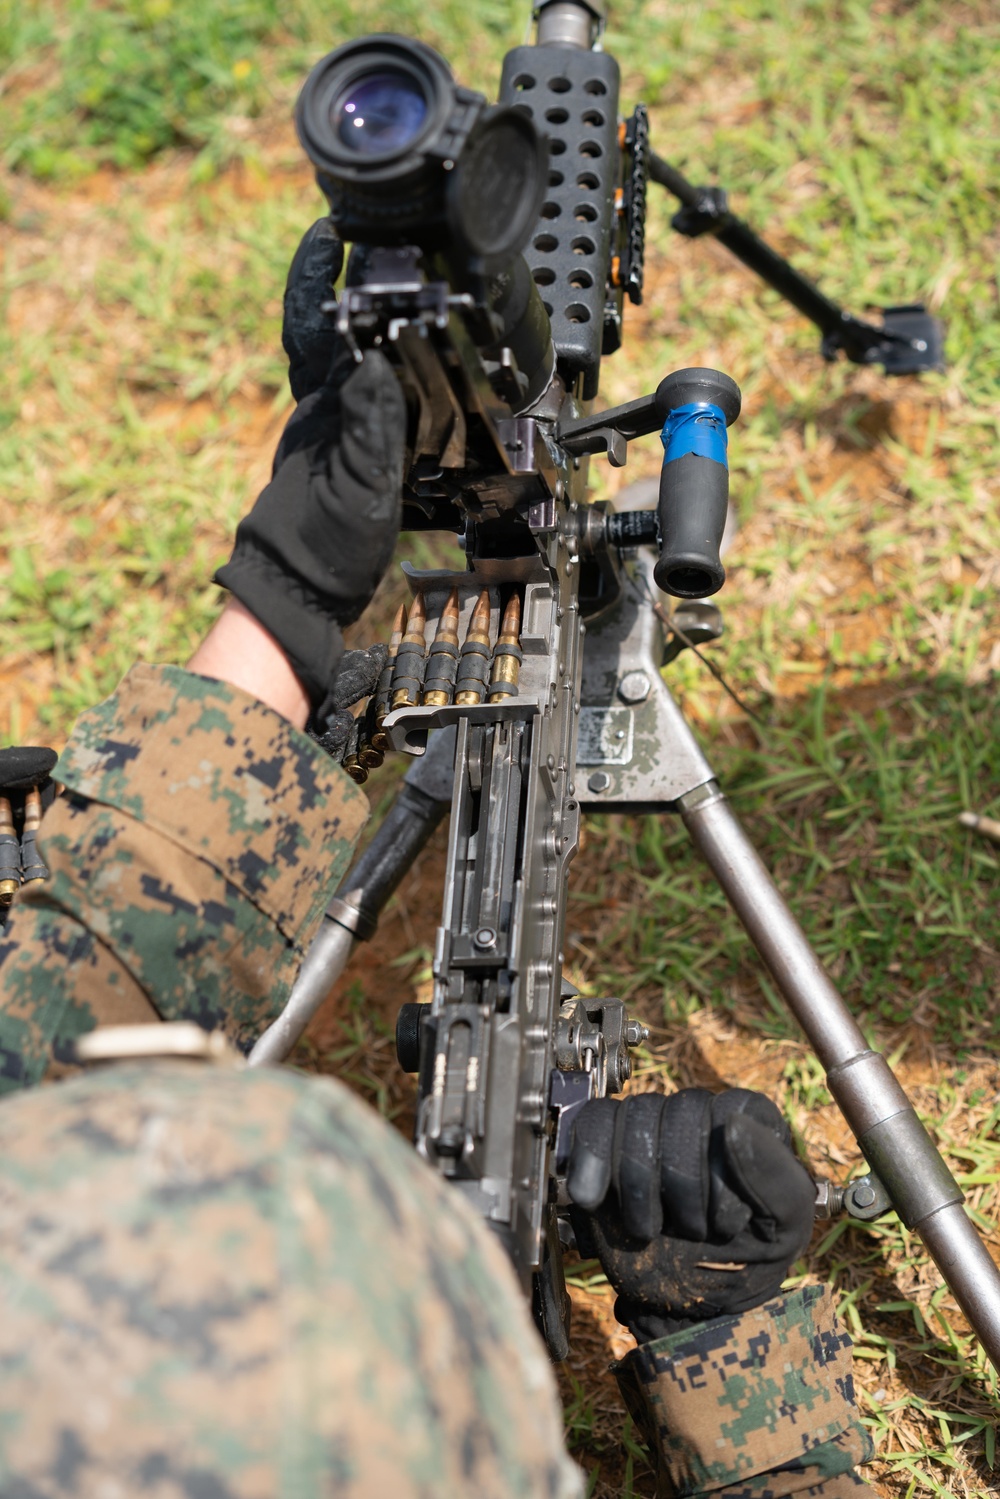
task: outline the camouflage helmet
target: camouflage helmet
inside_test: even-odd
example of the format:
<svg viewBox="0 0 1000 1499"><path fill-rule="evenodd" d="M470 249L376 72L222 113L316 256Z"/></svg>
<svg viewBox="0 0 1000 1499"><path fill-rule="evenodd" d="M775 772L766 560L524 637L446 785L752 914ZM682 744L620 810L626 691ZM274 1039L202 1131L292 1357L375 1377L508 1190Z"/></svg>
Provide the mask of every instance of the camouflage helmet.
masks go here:
<svg viewBox="0 0 1000 1499"><path fill-rule="evenodd" d="M121 1499L147 1493L161 1499L309 1499L323 1495L396 1499L438 1496L581 1496L583 1484L562 1446L561 1419L551 1370L503 1250L463 1201L428 1169L397 1134L338 1083L276 1069L224 1070L188 1060L120 1063L0 1103L0 1493L43 1499L72 1492Z"/></svg>

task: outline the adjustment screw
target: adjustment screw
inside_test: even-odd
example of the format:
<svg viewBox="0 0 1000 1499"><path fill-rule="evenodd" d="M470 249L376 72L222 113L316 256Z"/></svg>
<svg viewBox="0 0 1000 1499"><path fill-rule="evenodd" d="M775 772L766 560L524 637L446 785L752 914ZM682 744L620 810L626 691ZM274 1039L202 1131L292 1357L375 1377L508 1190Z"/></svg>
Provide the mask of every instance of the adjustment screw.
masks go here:
<svg viewBox="0 0 1000 1499"><path fill-rule="evenodd" d="M815 1182L816 1190L816 1199L814 1209L814 1216L818 1219L829 1219L837 1216L843 1211L845 1194L844 1188L826 1179L820 1179Z"/></svg>
<svg viewBox="0 0 1000 1499"><path fill-rule="evenodd" d="M596 771L589 777L588 784L588 788L593 792L598 793L606 791L611 786L611 779L608 773L604 771Z"/></svg>
<svg viewBox="0 0 1000 1499"><path fill-rule="evenodd" d="M650 677L644 671L636 670L625 674L619 683L617 691L621 700L627 703L641 703L647 698L651 689Z"/></svg>

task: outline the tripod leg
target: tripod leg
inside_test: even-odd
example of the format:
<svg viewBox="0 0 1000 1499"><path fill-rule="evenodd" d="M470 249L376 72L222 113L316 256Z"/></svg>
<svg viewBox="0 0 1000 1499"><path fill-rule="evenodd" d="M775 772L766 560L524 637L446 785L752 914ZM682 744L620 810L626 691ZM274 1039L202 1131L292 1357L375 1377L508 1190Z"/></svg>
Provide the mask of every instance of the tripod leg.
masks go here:
<svg viewBox="0 0 1000 1499"><path fill-rule="evenodd" d="M427 752L414 763L385 819L367 847L349 871L326 912L320 930L303 962L283 1011L256 1042L247 1059L250 1066L278 1064L287 1057L346 966L356 942L372 937L381 911L451 805L456 736L454 727L433 734Z"/></svg>
<svg viewBox="0 0 1000 1499"><path fill-rule="evenodd" d="M1000 1370L1000 1274L962 1205L963 1195L882 1055L872 1051L714 780L679 798L678 809L695 844L711 868L826 1071L829 1087L869 1164L880 1179L902 1221L919 1234L995 1367Z"/></svg>

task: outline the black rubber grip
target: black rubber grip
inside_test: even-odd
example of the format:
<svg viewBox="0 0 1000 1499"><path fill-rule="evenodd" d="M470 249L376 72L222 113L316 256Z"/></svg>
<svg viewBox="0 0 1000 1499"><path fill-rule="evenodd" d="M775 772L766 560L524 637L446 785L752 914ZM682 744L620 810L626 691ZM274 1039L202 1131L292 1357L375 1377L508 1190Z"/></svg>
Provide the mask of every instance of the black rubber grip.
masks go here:
<svg viewBox="0 0 1000 1499"><path fill-rule="evenodd" d="M659 588L676 597L691 599L707 597L720 589L726 577L720 553L728 506L729 481L728 468L712 460L692 454L688 454L663 465L660 482L659 509L661 556L654 569L654 578Z"/></svg>
<svg viewBox="0 0 1000 1499"><path fill-rule="evenodd" d="M653 573L658 587L675 597L693 599L706 597L720 590L726 576L719 554L728 510L729 476L726 455L726 429L739 413L741 401L738 385L719 371L689 368L668 376L657 390L657 403L665 417L663 439L665 451L660 481L658 512L661 554Z"/></svg>

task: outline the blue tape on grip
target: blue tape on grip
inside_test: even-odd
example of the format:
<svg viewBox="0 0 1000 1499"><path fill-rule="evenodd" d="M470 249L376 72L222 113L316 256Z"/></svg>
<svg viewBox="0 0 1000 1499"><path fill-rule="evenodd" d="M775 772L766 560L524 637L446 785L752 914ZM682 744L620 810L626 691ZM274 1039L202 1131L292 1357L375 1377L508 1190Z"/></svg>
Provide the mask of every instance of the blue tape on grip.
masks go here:
<svg viewBox="0 0 1000 1499"><path fill-rule="evenodd" d="M727 431L724 413L715 405L704 401L679 406L669 413L662 430L661 439L665 452L664 465L691 453L717 462L728 470L727 455Z"/></svg>

